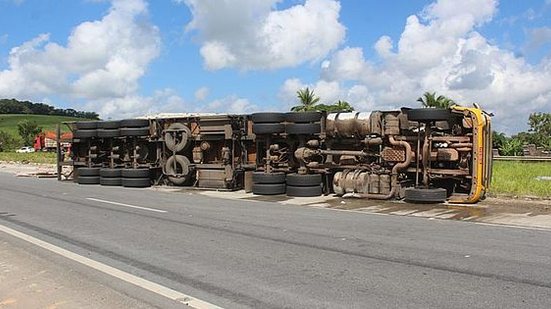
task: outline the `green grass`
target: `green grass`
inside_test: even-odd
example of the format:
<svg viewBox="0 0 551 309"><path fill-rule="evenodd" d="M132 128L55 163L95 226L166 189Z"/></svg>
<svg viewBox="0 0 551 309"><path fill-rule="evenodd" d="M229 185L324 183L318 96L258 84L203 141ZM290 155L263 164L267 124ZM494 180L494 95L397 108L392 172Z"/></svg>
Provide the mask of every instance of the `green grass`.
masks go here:
<svg viewBox="0 0 551 309"><path fill-rule="evenodd" d="M0 161L27 162L33 163L54 164L56 163L56 152L42 152L26 153L4 152L0 152Z"/></svg>
<svg viewBox="0 0 551 309"><path fill-rule="evenodd" d="M70 117L62 116L40 115L16 114L0 114L0 130L8 133L14 136L19 136L18 133L17 124L21 121L25 120L34 121L45 131L55 131L56 125L62 122L79 121L86 121L86 119ZM64 133L69 130L66 126L62 125L61 129Z"/></svg>
<svg viewBox="0 0 551 309"><path fill-rule="evenodd" d="M522 162L500 161L494 161L493 166L493 174L490 192L494 194L501 194L521 196L551 197L551 181L537 180L537 176L544 176L551 177L551 162Z"/></svg>

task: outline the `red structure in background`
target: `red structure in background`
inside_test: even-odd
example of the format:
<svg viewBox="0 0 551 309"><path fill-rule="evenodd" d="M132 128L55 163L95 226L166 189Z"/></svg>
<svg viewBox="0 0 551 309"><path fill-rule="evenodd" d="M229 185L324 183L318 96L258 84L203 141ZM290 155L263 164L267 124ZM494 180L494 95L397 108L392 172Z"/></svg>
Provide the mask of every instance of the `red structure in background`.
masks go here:
<svg viewBox="0 0 551 309"><path fill-rule="evenodd" d="M57 147L57 137L55 131L46 131L40 133L35 137L33 147L37 151L55 151ZM61 134L61 145L64 149L65 152L69 151L70 147L70 143L73 137L72 132L66 132Z"/></svg>

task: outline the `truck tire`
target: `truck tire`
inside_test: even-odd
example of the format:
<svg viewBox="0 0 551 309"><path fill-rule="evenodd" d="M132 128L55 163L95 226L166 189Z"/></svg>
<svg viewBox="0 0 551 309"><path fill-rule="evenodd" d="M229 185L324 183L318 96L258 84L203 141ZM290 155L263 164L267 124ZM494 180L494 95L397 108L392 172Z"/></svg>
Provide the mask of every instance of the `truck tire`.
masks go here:
<svg viewBox="0 0 551 309"><path fill-rule="evenodd" d="M140 188L150 187L151 186L151 182L149 178L122 178L122 183L123 187Z"/></svg>
<svg viewBox="0 0 551 309"><path fill-rule="evenodd" d="M101 121L103 122L98 122L98 126L97 124L98 129L119 129L120 127L120 121Z"/></svg>
<svg viewBox="0 0 551 309"><path fill-rule="evenodd" d="M100 177L98 176L81 176L79 175L77 180L78 184L83 184L88 185L99 184L100 182Z"/></svg>
<svg viewBox="0 0 551 309"><path fill-rule="evenodd" d="M284 183L278 184L257 184L253 183L252 188L252 190L253 194L260 195L278 195L285 194L285 187L286 187Z"/></svg>
<svg viewBox="0 0 551 309"><path fill-rule="evenodd" d="M122 178L120 177L112 178L100 177L100 185L105 186L122 186Z"/></svg>
<svg viewBox="0 0 551 309"><path fill-rule="evenodd" d="M81 176L100 176L100 168L91 168L81 167L77 169L78 174L79 178Z"/></svg>
<svg viewBox="0 0 551 309"><path fill-rule="evenodd" d="M190 166L191 164L188 158L182 155L173 155L166 161L165 166L165 172L168 177L168 180L172 183L176 185L183 185L189 181L190 175Z"/></svg>
<svg viewBox="0 0 551 309"><path fill-rule="evenodd" d="M145 119L126 119L120 121L120 127L129 128L134 128L149 127L149 120Z"/></svg>
<svg viewBox="0 0 551 309"><path fill-rule="evenodd" d="M281 113L269 112L266 112L262 113L253 113L251 116L253 123L279 123L284 121L285 119L285 114Z"/></svg>
<svg viewBox="0 0 551 309"><path fill-rule="evenodd" d="M259 124L254 123L252 129L253 133L258 134L275 134L282 133L285 131L285 127L283 124L277 123L257 123Z"/></svg>
<svg viewBox="0 0 551 309"><path fill-rule="evenodd" d="M441 203L446 201L447 197L447 190L443 188L431 188L427 189L423 188L406 188L405 191L405 195L404 199L406 202L417 203Z"/></svg>
<svg viewBox="0 0 551 309"><path fill-rule="evenodd" d="M293 123L291 124L287 124L285 128L285 132L288 134L301 135L307 135L316 134L321 132L321 127L319 123Z"/></svg>
<svg viewBox="0 0 551 309"><path fill-rule="evenodd" d="M288 186L305 187L314 186L318 186L321 184L322 180L322 175L320 174L308 174L304 175L296 174L287 174L286 179L286 183Z"/></svg>
<svg viewBox="0 0 551 309"><path fill-rule="evenodd" d="M188 142L191 135L190 129L185 125L181 123L172 123L168 128L164 135L165 143L168 149L174 152L179 152L183 150L188 146ZM180 137L180 141L176 142L175 134L178 134Z"/></svg>
<svg viewBox="0 0 551 309"><path fill-rule="evenodd" d="M150 176L150 169L148 168L140 168L136 169L122 169L121 176L124 178L149 178Z"/></svg>
<svg viewBox="0 0 551 309"><path fill-rule="evenodd" d="M99 173L100 177L105 178L118 178L122 177L122 169L112 168L101 168Z"/></svg>
<svg viewBox="0 0 551 309"><path fill-rule="evenodd" d="M96 137L97 135L97 130L95 129L80 129L73 132L73 138L81 139L84 138L89 138Z"/></svg>
<svg viewBox="0 0 551 309"><path fill-rule="evenodd" d="M322 193L322 187L320 183L319 185L315 186L291 186L287 185L286 188L286 192L287 196L298 197L311 197L320 196Z"/></svg>
<svg viewBox="0 0 551 309"><path fill-rule="evenodd" d="M119 137L120 135L120 130L118 129L98 129L97 132L97 136L101 138L110 138Z"/></svg>
<svg viewBox="0 0 551 309"><path fill-rule="evenodd" d="M120 129L120 135L123 136L149 136L150 134L149 127L143 127L133 128L125 127Z"/></svg>
<svg viewBox="0 0 551 309"><path fill-rule="evenodd" d="M81 130L96 129L98 126L98 121L79 121L75 123L77 129Z"/></svg>
<svg viewBox="0 0 551 309"><path fill-rule="evenodd" d="M442 121L449 120L451 116L451 113L449 109L441 108L420 108L418 109L411 109L407 111L408 120L413 121L423 122L438 121Z"/></svg>
<svg viewBox="0 0 551 309"><path fill-rule="evenodd" d="M252 179L253 183L260 184L278 184L285 183L285 173L281 172L271 173L257 172L253 172L252 177Z"/></svg>
<svg viewBox="0 0 551 309"><path fill-rule="evenodd" d="M285 119L287 122L298 123L305 123L320 122L322 114L319 112L290 112L285 114Z"/></svg>

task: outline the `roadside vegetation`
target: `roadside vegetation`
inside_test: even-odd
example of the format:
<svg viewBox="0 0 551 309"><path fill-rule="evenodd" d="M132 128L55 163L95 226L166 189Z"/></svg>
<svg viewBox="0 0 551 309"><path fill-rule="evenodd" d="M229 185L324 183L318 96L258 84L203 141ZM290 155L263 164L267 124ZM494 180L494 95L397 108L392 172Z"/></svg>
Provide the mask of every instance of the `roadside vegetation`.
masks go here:
<svg viewBox="0 0 551 309"><path fill-rule="evenodd" d="M62 122L69 122L83 120L99 120L98 114L94 112L79 111L72 109L60 109L44 103L35 103L27 101L19 101L15 99L0 99L0 152L5 151L14 151L23 146L32 146L35 136L39 133L45 131L55 131L56 125ZM65 132L69 130L66 126L62 126L62 131Z"/></svg>
<svg viewBox="0 0 551 309"><path fill-rule="evenodd" d="M492 181L490 189L491 194L500 194L514 196L524 196L547 197L551 197L551 163L545 162L523 162L501 161L494 161L493 166L493 172Z"/></svg>
<svg viewBox="0 0 551 309"><path fill-rule="evenodd" d="M551 113L532 113L529 117L528 121L529 129L527 132L520 132L514 135L510 136L500 132L493 132L493 147L499 150L499 155L510 156L519 156L523 155L523 151L524 145L531 144L546 151L551 151Z"/></svg>
<svg viewBox="0 0 551 309"><path fill-rule="evenodd" d="M45 152L23 153L18 153L11 151L13 152L0 152L0 162L13 162L28 163L51 164L56 164L56 152Z"/></svg>
<svg viewBox="0 0 551 309"><path fill-rule="evenodd" d="M55 131L57 124L64 122L80 121L93 120L74 117L60 116L21 114L0 114L0 152L5 151L14 151L23 146L32 146L32 142L37 133L43 131ZM61 126L62 132L69 131L68 126Z"/></svg>

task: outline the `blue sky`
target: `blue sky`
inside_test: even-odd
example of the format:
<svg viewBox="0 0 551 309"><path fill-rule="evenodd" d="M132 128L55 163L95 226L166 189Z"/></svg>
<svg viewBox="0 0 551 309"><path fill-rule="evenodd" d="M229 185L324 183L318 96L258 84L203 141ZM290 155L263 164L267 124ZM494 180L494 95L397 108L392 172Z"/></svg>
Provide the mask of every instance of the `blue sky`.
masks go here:
<svg viewBox="0 0 551 309"><path fill-rule="evenodd" d="M120 118L160 112L251 112L259 110L288 110L296 101L294 95L299 88L312 86L326 103L341 99L347 100L359 110L386 109L416 105L415 99L425 91L436 91L447 95L464 104L477 102L496 114L495 121L498 129L511 133L525 129L528 113L551 110L551 0L508 1L486 0L436 0L432 1L410 0L385 1L363 0L176 0L168 1L124 0L0 0L0 96L46 102L58 106L98 111L105 118Z"/></svg>

